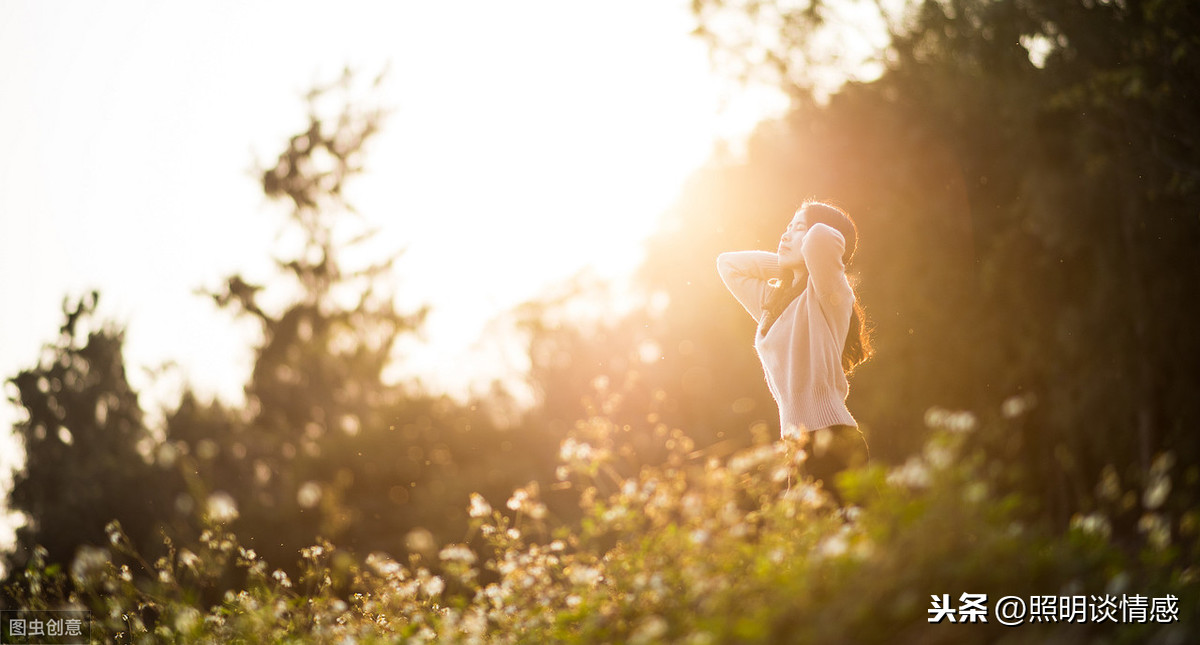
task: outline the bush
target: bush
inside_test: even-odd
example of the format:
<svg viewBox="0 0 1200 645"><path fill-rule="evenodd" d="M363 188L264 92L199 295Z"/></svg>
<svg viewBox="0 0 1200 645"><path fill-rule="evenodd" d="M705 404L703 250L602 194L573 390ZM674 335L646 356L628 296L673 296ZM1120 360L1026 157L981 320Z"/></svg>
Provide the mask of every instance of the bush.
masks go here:
<svg viewBox="0 0 1200 645"><path fill-rule="evenodd" d="M499 510L477 493L468 502L473 527L462 543L424 550L401 563L380 552L361 557L324 542L301 551L300 576L293 582L214 522L187 548L167 542L167 555L152 563L141 560L116 523L109 526L109 548L83 550L67 572L35 559L26 569L24 585L10 590L19 606L30 609L73 607L93 613L93 638L104 641L281 642L717 643L1184 642L1196 621L1197 589L1194 570L1185 566L1196 551L1195 522L1183 521L1172 531L1147 534L1136 549L1115 545L1103 515L1079 517L1064 531L1029 522L1028 502L988 486L988 460L963 448L971 423L944 423L921 454L896 469L877 465L841 476L838 483L847 506L836 506L820 485L796 475L806 458L802 444L763 441L726 459L706 456L682 432L659 425L644 430L661 439L669 455L662 465L635 465L624 445L633 429L597 417L579 423L561 448L558 478L545 495L573 495L580 505L582 520L568 524L553 517L537 482L516 490ZM1035 622L1034 605L1047 610L1043 597L1084 606L1085 620ZM996 609L1005 596L1021 598L1030 612L1022 626L1004 626ZM986 594L984 620L974 620L966 594ZM1116 621L1099 621L1111 599ZM935 623L939 606L949 610Z"/></svg>

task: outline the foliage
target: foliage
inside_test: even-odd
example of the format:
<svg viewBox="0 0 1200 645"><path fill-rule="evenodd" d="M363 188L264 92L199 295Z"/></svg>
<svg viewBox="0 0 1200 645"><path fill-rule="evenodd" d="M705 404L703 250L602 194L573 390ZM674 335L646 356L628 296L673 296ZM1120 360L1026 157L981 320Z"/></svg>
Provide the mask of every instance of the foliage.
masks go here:
<svg viewBox="0 0 1200 645"><path fill-rule="evenodd" d="M1190 257L1200 240L1198 130L1191 103L1199 90L1200 16L1196 3L1179 0L1124 2L1009 0L944 0L878 5L872 11L890 31L875 55L876 71L823 94L810 82L813 71L828 63L816 49L855 37L856 22L836 18L843 3L707 0L693 4L700 29L720 60L737 62L744 76L769 76L794 95L792 113L760 128L742 155L714 159L667 217L643 273L645 287L667 299L656 340L675 367L660 387L674 397L684 391L681 374L705 375L725 396L691 398L690 414L704 418L729 414L733 400L770 423L771 402L761 387L747 394L741 385L760 380L753 356L730 339L751 337L751 326L714 277L710 258L734 248L770 248L795 205L810 195L836 199L857 219L862 240L851 270L877 337L878 357L856 373L849 405L866 429L874 454L896 464L922 444L916 421L932 405L960 406L998 417L1009 400L1032 407L1031 422L1014 433L979 437L1009 462L1005 479L1043 497L1046 510L1063 522L1076 510L1095 506L1092 484L1111 465L1125 478L1146 480L1156 455L1170 449L1187 470L1200 463L1200 446L1191 430L1199 420L1200 346L1194 333L1200 266ZM696 428L698 443L713 441Z"/></svg>
<svg viewBox="0 0 1200 645"><path fill-rule="evenodd" d="M35 545L40 545L52 562L70 562L79 543L102 541L104 523L119 518L141 545L152 544L161 525L168 521L174 479L153 461L154 438L145 424L136 393L127 381L123 354L124 332L112 325L99 325L94 317L99 295L93 292L71 304L64 300L64 320L57 343L46 348L39 364L12 377L18 396L13 400L26 410L26 417L13 428L27 452L25 467L15 475L8 506L26 515L28 522L17 530L17 547L7 560L10 567L21 567Z"/></svg>
<svg viewBox="0 0 1200 645"><path fill-rule="evenodd" d="M420 329L426 309L398 312L390 279L397 254L372 261L372 231L346 199L345 186L362 171L367 146L385 115L370 99L374 84L364 90L356 75L350 74L309 94L307 123L259 175L264 195L288 208L276 256L277 275L255 280L237 273L206 295L221 307L255 323L260 334L243 406L204 401L189 390L159 429L146 428L136 394L125 381L120 330L102 326L80 339L93 317L95 296L66 311L61 343L47 349L43 363L13 379L30 418L18 426L28 457L10 502L30 517L11 560L15 572L42 544L44 561L66 567L78 552L105 543L104 525L119 519L134 550L157 555L165 533L178 547L195 548L196 536L215 518L231 524L245 545L294 573L292 558L298 549L328 538L347 549L401 553L462 534L468 519L460 504L472 490L494 495L551 473L554 444L537 431L516 432L497 421L501 400L463 403L385 378L385 367L402 358L395 350L397 339ZM242 581L233 575L204 592L210 596Z"/></svg>
<svg viewBox="0 0 1200 645"><path fill-rule="evenodd" d="M681 431L650 423L629 431L600 416L581 421L561 447L559 476L583 509L580 523L560 523L549 514L536 485L516 489L499 511L481 495L472 495L469 510L477 546L453 542L401 564L382 552L359 558L324 541L303 549L297 577L275 568L218 522L206 528L195 548L179 548L168 540L167 553L152 564L137 555L117 523L109 526L110 545L81 552L67 572L45 566L44 552L23 572L32 594L19 599L22 607L33 609L68 606L93 612L95 638L117 642L174 639L196 642L678 642L682 643L765 642L860 643L988 642L1021 643L1176 642L1195 628L1200 590L1191 563L1199 546L1196 525L1165 541L1149 539L1132 551L1110 543L1103 516L1081 517L1065 535L1025 521L1021 497L996 493L980 475L991 464L963 441L975 425L969 414L936 412L930 417L942 426L921 454L893 470L878 465L842 476L839 486L857 505L834 507L820 486L795 474L805 455L803 445L767 441L723 459L706 456ZM990 613L987 624L930 623L930 596L985 593L994 604L1002 595L1139 595L1177 599L1176 613L1146 622L1046 622L1005 628ZM629 432L658 436L669 457L626 478L616 475ZM232 568L242 572L246 584L208 602L197 593Z"/></svg>
<svg viewBox="0 0 1200 645"><path fill-rule="evenodd" d="M404 358L394 350L398 339L421 329L427 309L397 312L390 278L399 254L365 263L374 233L347 200L344 187L363 170L364 155L385 114L370 98L380 79L364 91L350 72L337 82L310 92L308 126L291 138L277 160L259 173L264 194L291 211L280 239L293 242L275 258L283 277L261 285L236 274L211 295L216 303L257 322L261 333L244 409L228 412L187 397L167 422L167 436L193 486L197 520L216 502L237 513L231 524L246 545L295 573L290 560L297 550L322 538L361 552L423 550L432 539L444 540L465 530L468 517L457 508L471 490L500 491L547 473L548 450L536 432L511 433L494 418L492 406L460 402L385 378L386 367ZM273 291L286 294L283 306L268 306Z"/></svg>
<svg viewBox="0 0 1200 645"><path fill-rule="evenodd" d="M378 129L384 112L343 98L340 112L331 118L323 116L320 107L332 97L350 97L354 78L348 72L338 83L309 93L309 127L291 138L273 167L261 171L263 194L291 206L287 232L300 235L296 250L275 260L297 294L276 314L260 304L263 287L234 274L213 297L218 305L230 308L259 322L262 339L246 391L249 415L244 428L236 424L219 437L189 437L191 419L176 414L169 426L171 439L178 438L185 453L206 440L224 449L191 462L199 479L223 486L219 492L233 500L249 538L277 553L291 553L320 534L338 538L347 520L336 505L353 481L344 459L328 459L326 452L366 431L378 432L393 423L385 414L401 394L385 384L382 375L398 336L418 328L425 311L402 315L395 310L389 294L375 293L396 257L356 268L349 259L373 234L349 228L360 220L344 198L344 184L362 170L362 158L367 141ZM279 526L289 526L290 535L279 535Z"/></svg>

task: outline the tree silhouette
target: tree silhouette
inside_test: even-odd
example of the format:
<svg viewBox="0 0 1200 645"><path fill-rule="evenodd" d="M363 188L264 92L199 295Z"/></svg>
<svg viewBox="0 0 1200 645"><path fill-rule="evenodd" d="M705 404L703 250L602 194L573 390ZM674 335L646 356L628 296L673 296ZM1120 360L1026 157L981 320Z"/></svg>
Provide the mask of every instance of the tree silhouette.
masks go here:
<svg viewBox="0 0 1200 645"><path fill-rule="evenodd" d="M152 544L171 514L169 505L178 482L173 471L160 466L154 455L155 441L145 425L137 394L127 381L123 355L124 331L110 325L97 325L95 312L99 296L94 292L71 303L64 301L64 321L57 343L46 348L44 357L35 368L24 370L11 379L18 392L14 402L22 406L27 416L13 428L24 445L25 466L15 474L9 507L26 515L27 523L18 529L16 549L9 557L9 573L23 566L36 545L44 546L51 562L69 562L81 544L105 544L105 525L116 518L140 545Z"/></svg>
<svg viewBox="0 0 1200 645"><path fill-rule="evenodd" d="M478 491L501 495L547 471L556 445L534 447L537 434L509 432L497 425L484 402L462 403L403 384L387 383L383 371L395 357L396 340L421 328L427 309L397 312L389 283L398 254L361 265L361 248L374 234L344 197L344 184L363 171L363 155L385 114L367 98L354 95L356 77L349 73L337 82L309 93L309 126L291 138L273 165L260 170L264 195L291 208L284 234L298 234L299 246L275 259L284 279L258 285L236 274L210 294L216 304L257 322L261 334L247 391L246 409L235 413L188 398L168 421L168 438L177 442L198 488L192 494L201 508L210 495L225 495L235 503L239 514L232 527L261 554L276 562L293 563L299 550L324 537L350 549L404 552L414 531L441 541L460 539L467 529L465 509L469 494ZM274 310L261 302L264 293L290 285L290 300Z"/></svg>

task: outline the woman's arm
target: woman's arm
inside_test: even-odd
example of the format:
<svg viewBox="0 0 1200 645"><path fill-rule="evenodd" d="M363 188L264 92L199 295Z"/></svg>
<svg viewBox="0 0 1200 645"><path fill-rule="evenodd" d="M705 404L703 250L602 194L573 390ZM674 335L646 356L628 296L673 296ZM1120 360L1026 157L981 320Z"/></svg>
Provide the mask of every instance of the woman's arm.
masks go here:
<svg viewBox="0 0 1200 645"><path fill-rule="evenodd" d="M768 280L778 277L779 265L777 254L764 251L724 252L717 257L718 272L727 288L755 320L761 320L768 290Z"/></svg>
<svg viewBox="0 0 1200 645"><path fill-rule="evenodd" d="M835 303L848 292L848 285L845 275L845 267L842 260L845 248L845 242L842 234L828 225L817 223L806 232L801 251L812 283L819 297Z"/></svg>

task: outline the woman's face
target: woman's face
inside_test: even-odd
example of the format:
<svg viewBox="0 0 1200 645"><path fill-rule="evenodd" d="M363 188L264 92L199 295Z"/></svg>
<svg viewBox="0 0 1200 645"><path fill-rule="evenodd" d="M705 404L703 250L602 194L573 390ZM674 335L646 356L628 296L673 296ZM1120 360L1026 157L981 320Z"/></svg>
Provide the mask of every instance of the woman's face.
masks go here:
<svg viewBox="0 0 1200 645"><path fill-rule="evenodd" d="M808 229L807 221L802 209L797 211L780 239L778 249L779 261L781 268L801 268L804 264L804 259L802 253L802 245L804 237Z"/></svg>

